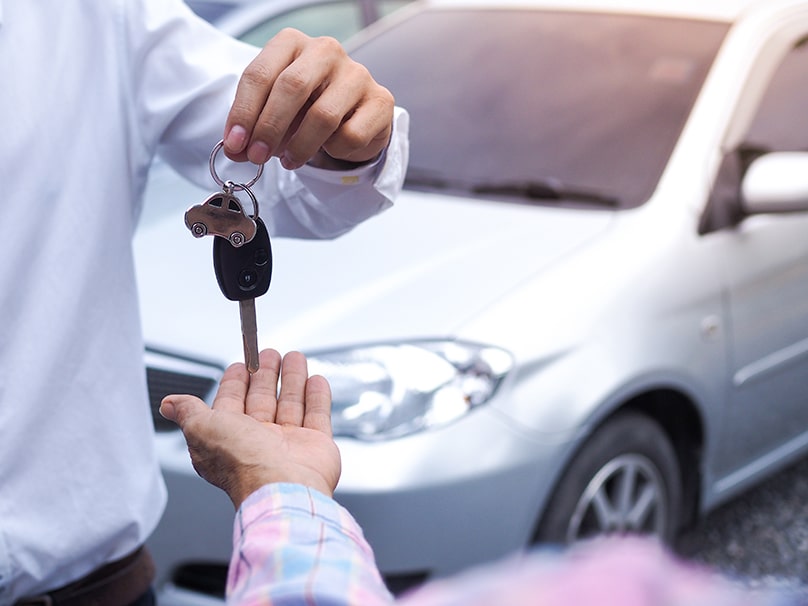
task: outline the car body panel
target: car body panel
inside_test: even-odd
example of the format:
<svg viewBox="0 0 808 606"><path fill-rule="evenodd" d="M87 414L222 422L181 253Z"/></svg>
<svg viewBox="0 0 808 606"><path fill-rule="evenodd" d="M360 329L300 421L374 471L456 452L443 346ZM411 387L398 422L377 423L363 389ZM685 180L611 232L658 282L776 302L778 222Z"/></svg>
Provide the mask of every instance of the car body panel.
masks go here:
<svg viewBox="0 0 808 606"><path fill-rule="evenodd" d="M507 291L606 229L610 221L609 213L590 213L581 218L574 214L481 202L471 208L455 197L432 195L419 198L405 192L394 208L335 241L300 241L280 238L273 240L274 271L269 293L257 301L258 317L284 317L283 323L259 322L259 345L311 350L339 346L349 342L373 342L393 338L419 338L453 333L466 316L471 316L492 303L503 290ZM185 342L193 327L214 316L222 335L232 329L232 347L223 350L224 342L217 345L216 357L228 364L241 356L238 314L227 313L233 304L220 299L215 283L210 284L210 241L191 239L186 228L171 217L144 225L135 238L136 253L143 262L139 280L151 288L159 282L163 298L144 297L144 330L154 336L149 343L160 349L171 349L176 342ZM496 261L496 253L505 246L531 253L532 264L515 263L505 266ZM431 318L416 313L423 304L423 285L434 291L452 294L430 302ZM163 253L158 243L172 241L172 266L158 266ZM193 347L208 350L209 335L200 334ZM577 230L574 237L563 236L573 221ZM174 276L176 266L189 268L187 274ZM320 267L332 267L335 271L323 273L315 270ZM457 209L462 206L465 215L459 220ZM429 225L421 219L428 210ZM369 258L367 250L377 251Z"/></svg>

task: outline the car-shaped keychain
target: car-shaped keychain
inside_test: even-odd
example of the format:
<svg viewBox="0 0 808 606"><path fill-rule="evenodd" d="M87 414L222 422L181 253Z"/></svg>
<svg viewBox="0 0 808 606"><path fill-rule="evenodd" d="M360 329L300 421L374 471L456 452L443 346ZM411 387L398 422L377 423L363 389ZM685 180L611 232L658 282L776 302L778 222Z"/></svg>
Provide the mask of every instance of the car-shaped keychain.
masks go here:
<svg viewBox="0 0 808 606"><path fill-rule="evenodd" d="M240 201L232 192L227 190L210 195L203 203L191 207L185 214L185 223L195 237L200 238L208 234L220 236L228 240L235 247L239 247L253 239L257 230L255 220L245 213Z"/></svg>
<svg viewBox="0 0 808 606"><path fill-rule="evenodd" d="M200 238L210 234L225 238L237 248L252 240L257 232L256 219L259 213L257 200L250 188L262 174L263 166L259 166L256 176L246 184L237 184L231 181L223 181L218 175L215 168L215 160L217 153L223 148L223 141L219 141L210 154L209 165L211 174L215 182L222 187L222 191L210 195L203 203L192 206L185 212L185 224L195 237ZM244 210L242 204L235 194L237 190L245 191L252 200L254 216L250 217Z"/></svg>

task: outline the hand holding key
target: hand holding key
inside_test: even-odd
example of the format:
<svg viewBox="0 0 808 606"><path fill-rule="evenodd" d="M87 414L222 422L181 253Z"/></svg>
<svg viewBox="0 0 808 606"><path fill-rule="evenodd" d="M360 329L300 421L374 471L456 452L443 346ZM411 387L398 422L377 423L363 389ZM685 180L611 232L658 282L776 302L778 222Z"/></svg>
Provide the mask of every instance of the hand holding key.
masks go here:
<svg viewBox="0 0 808 606"><path fill-rule="evenodd" d="M270 238L265 225L258 215L259 211L258 202L250 188L260 177L263 167L259 166L258 172L253 180L245 184L222 181L216 173L215 164L216 155L224 144L220 141L211 152L209 167L214 180L224 191L210 195L202 204L191 207L185 214L185 224L196 238L209 234L214 235L213 254L214 269L219 286L226 299L239 302L242 334L246 366L250 374L257 372L259 364L255 299L267 292L271 280L272 258ZM255 216L249 218L236 195L240 191L245 192L251 199Z"/></svg>
<svg viewBox="0 0 808 606"><path fill-rule="evenodd" d="M295 169L312 160L321 163L329 162L331 158L356 163L365 162L377 157L386 147L392 131L394 99L389 91L374 80L366 68L352 59L335 39L327 37L311 37L293 29L286 29L271 39L242 75L225 127L225 152L232 160L263 164L272 156L279 157L284 168Z"/></svg>

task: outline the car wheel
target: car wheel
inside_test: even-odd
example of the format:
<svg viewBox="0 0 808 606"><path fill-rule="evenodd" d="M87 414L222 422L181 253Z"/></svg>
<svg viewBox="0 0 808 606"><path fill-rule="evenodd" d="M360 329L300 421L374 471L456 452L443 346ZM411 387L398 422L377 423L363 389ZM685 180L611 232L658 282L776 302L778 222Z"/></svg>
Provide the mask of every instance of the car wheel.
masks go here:
<svg viewBox="0 0 808 606"><path fill-rule="evenodd" d="M621 534L630 533L654 535L669 543L674 539L678 524L682 490L678 460L668 436L654 420L637 413L622 413L607 422L597 430L574 457L555 489L536 533L535 541L565 544L603 534Z"/></svg>
<svg viewBox="0 0 808 606"><path fill-rule="evenodd" d="M240 232L233 232L229 238L231 245L237 248L241 247L242 245L246 243L246 237Z"/></svg>
<svg viewBox="0 0 808 606"><path fill-rule="evenodd" d="M206 235L208 230L205 224L200 222L197 222L192 225L191 230L192 233L195 237L200 238Z"/></svg>

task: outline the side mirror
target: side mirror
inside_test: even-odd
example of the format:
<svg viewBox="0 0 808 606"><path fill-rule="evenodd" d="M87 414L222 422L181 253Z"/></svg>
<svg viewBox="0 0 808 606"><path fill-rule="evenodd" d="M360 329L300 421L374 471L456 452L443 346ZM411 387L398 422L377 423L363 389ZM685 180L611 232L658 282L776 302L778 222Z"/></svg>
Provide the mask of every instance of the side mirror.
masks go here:
<svg viewBox="0 0 808 606"><path fill-rule="evenodd" d="M741 191L744 212L748 215L771 213L783 213L808 211L808 152L773 152L760 156L751 163L742 182Z"/></svg>

